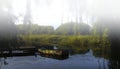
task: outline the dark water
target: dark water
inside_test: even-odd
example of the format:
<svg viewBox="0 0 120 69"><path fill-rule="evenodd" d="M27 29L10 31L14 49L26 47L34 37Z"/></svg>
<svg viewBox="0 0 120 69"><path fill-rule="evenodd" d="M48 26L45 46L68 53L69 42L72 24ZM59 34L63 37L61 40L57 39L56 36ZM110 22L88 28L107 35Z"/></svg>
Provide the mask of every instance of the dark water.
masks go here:
<svg viewBox="0 0 120 69"><path fill-rule="evenodd" d="M3 60L2 62L3 58L1 58L0 68L3 69L110 69L111 64L109 63L111 63L110 60L100 57L95 57L93 54L92 50L90 50L90 51L84 54L80 54L70 55L68 59L63 60L59 60L51 58L41 57L42 56L37 56L37 58L34 56L17 57L10 57L6 59L6 62L9 64L5 65L4 66Z"/></svg>

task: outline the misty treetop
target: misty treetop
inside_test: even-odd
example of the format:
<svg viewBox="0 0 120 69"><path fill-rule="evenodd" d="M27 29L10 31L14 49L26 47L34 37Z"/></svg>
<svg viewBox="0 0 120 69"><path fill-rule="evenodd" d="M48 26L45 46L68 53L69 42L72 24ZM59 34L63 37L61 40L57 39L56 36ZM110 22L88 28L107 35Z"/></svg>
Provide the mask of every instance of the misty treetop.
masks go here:
<svg viewBox="0 0 120 69"><path fill-rule="evenodd" d="M70 22L71 23L67 23L61 24L57 29L53 29L55 28L51 26L41 26L36 24L32 24L24 25L25 24L16 25L18 29L18 32L21 34L26 34L24 33L33 34L50 34L65 35L90 35L91 33L91 29L89 25L84 23L80 23Z"/></svg>
<svg viewBox="0 0 120 69"><path fill-rule="evenodd" d="M54 34L54 28L51 26L42 26L35 24L29 24L27 25L21 24L17 25L16 26L18 30L18 33L23 35L32 34Z"/></svg>
<svg viewBox="0 0 120 69"><path fill-rule="evenodd" d="M82 23L68 22L70 23L65 23L59 26L56 30L56 34L60 34L69 35L89 35L90 33L90 26L88 24Z"/></svg>

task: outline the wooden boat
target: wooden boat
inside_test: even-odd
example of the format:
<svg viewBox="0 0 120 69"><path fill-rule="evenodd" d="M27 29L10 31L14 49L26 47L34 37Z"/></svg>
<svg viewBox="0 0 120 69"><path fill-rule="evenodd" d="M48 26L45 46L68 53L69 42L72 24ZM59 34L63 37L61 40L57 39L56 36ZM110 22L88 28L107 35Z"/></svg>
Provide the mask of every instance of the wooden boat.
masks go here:
<svg viewBox="0 0 120 69"><path fill-rule="evenodd" d="M38 49L38 53L40 53L40 55L44 57L48 57L58 59L65 59L69 57L69 51L67 50L55 49Z"/></svg>

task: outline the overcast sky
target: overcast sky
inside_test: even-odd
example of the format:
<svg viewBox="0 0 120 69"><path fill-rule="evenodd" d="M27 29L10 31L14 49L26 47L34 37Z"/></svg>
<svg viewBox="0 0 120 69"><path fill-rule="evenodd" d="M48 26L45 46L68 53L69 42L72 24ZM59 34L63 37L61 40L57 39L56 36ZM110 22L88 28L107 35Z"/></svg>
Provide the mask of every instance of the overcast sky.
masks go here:
<svg viewBox="0 0 120 69"><path fill-rule="evenodd" d="M36 23L40 25L51 25L55 27L56 27L62 23L73 21L74 22L80 22L81 19L83 19L83 21L89 24L91 24L96 18L97 16L97 18L102 17L100 18L105 17L103 18L111 17L115 17L120 15L120 1L118 0L36 0L32 0L32 14L34 23ZM14 0L14 11L17 16L18 12L25 13L25 0ZM37 2L37 6L35 2L35 1Z"/></svg>

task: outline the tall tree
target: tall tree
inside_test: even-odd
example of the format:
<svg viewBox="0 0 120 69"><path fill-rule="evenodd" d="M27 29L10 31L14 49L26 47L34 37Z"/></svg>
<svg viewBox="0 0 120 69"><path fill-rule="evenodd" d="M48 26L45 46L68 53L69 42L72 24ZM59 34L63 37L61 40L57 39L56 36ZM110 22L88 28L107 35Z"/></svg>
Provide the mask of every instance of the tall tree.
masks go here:
<svg viewBox="0 0 120 69"><path fill-rule="evenodd" d="M31 24L32 23L31 20L32 20L31 13L31 0L27 0L26 5L26 12L24 16L24 24Z"/></svg>
<svg viewBox="0 0 120 69"><path fill-rule="evenodd" d="M7 0L3 1L0 7L0 47L3 48L15 46L16 42L16 39L17 35L16 37L17 33L16 28L14 23L14 19L15 19L13 15L12 16L11 8L11 4L12 2L11 1L13 0L9 1L11 0ZM7 9L7 11L3 10L6 9Z"/></svg>
<svg viewBox="0 0 120 69"><path fill-rule="evenodd" d="M24 34L29 35L30 33L30 31L27 31L30 29L32 21L30 20L32 20L31 11L31 0L26 0L26 12L23 18L25 19L23 20L25 31L24 29Z"/></svg>

